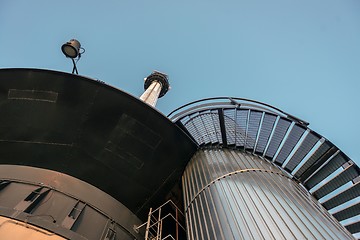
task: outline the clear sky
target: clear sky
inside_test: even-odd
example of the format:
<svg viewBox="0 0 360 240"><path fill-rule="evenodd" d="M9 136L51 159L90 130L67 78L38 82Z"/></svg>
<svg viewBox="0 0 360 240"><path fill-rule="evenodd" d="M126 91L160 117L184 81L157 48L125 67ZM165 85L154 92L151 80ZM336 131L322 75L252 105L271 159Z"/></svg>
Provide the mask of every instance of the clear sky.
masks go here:
<svg viewBox="0 0 360 240"><path fill-rule="evenodd" d="M220 96L244 97L268 103L309 122L311 128L330 140L359 164L360 160L359 124L360 112L360 0L271 0L222 0L180 0L106 0L100 1L78 0L74 1L24 0L0 0L0 68L41 68L72 72L72 62L64 57L60 49L61 45L72 38L78 39L86 50L78 65L79 74L100 80L139 97L143 91L143 79L155 69L169 74L172 90L158 102L158 109L165 114L182 105L201 98Z"/></svg>

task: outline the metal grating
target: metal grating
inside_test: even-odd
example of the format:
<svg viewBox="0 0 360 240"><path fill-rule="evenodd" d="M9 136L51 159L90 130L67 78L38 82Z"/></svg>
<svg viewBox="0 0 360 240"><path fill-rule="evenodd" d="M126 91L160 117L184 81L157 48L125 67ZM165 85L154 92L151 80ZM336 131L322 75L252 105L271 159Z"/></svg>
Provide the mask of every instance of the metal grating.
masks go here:
<svg viewBox="0 0 360 240"><path fill-rule="evenodd" d="M206 121L207 118L206 117L207 113L200 113L198 117L196 119L196 123L194 118L194 124L195 122L196 126L199 126L199 130L201 130L202 136L203 139L205 144L208 144L212 142L211 135L211 129L208 128L211 126L207 126Z"/></svg>
<svg viewBox="0 0 360 240"><path fill-rule="evenodd" d="M340 211L333 214L333 215L338 221L342 221L358 215L360 215L360 203L357 203L353 205Z"/></svg>
<svg viewBox="0 0 360 240"><path fill-rule="evenodd" d="M260 122L262 116L262 112L258 111L250 111L249 121L247 134L246 139L246 143L245 148L249 149L253 149L255 145L256 138L258 133Z"/></svg>
<svg viewBox="0 0 360 240"><path fill-rule="evenodd" d="M305 137L305 138L288 163L285 167L285 168L288 172L292 172L296 167L304 158L311 150L320 139L317 135L311 132Z"/></svg>
<svg viewBox="0 0 360 240"><path fill-rule="evenodd" d="M279 153L275 161L275 163L282 165L302 136L306 130L306 128L304 128L298 125L294 125L282 148Z"/></svg>
<svg viewBox="0 0 360 240"><path fill-rule="evenodd" d="M356 222L345 226L345 227L349 232L353 234L358 233L360 232L360 221L358 222Z"/></svg>
<svg viewBox="0 0 360 240"><path fill-rule="evenodd" d="M265 154L265 157L271 159L273 158L281 143L288 129L291 124L291 121L281 118L278 122L278 124L276 125L273 137L271 138L269 146Z"/></svg>
<svg viewBox="0 0 360 240"><path fill-rule="evenodd" d="M328 210L336 207L359 196L360 196L360 182L357 183L349 188L339 193L332 198L321 204Z"/></svg>
<svg viewBox="0 0 360 240"><path fill-rule="evenodd" d="M265 113L263 121L261 127L258 141L255 152L259 154L262 154L264 151L267 144L274 125L276 120L276 116L271 114Z"/></svg>
<svg viewBox="0 0 360 240"><path fill-rule="evenodd" d="M324 142L312 155L304 164L295 174L295 177L299 179L306 179L306 174L303 178L304 173L309 169L330 149L330 145L329 142ZM310 172L309 176L311 174Z"/></svg>
<svg viewBox="0 0 360 240"><path fill-rule="evenodd" d="M193 137L199 145L200 144L201 144L203 139L202 138L199 131L196 126L194 121L191 121L194 119L190 116L189 116L187 121L182 122L185 127Z"/></svg>
<svg viewBox="0 0 360 240"><path fill-rule="evenodd" d="M235 116L235 109L224 109L224 123L226 127L226 131L227 143L229 145L235 145L236 141L234 140L236 139L235 132L236 127Z"/></svg>
<svg viewBox="0 0 360 240"><path fill-rule="evenodd" d="M310 189L319 183L327 177L345 163L349 161L342 153L338 154L325 165L306 182L305 185L308 189Z"/></svg>
<svg viewBox="0 0 360 240"><path fill-rule="evenodd" d="M209 111L211 112L207 111L196 114L191 115L187 121L182 122L186 128L192 135L197 142L199 144L222 143L220 124L217 112Z"/></svg>
<svg viewBox="0 0 360 240"><path fill-rule="evenodd" d="M246 131L248 114L249 111L247 110L237 110L236 113L236 125L235 132L236 142L236 146L244 146L245 142Z"/></svg>
<svg viewBox="0 0 360 240"><path fill-rule="evenodd" d="M353 165L347 168L342 172L335 177L330 181L314 192L313 195L318 199L322 198L323 197L336 189L359 176L359 170L357 166Z"/></svg>

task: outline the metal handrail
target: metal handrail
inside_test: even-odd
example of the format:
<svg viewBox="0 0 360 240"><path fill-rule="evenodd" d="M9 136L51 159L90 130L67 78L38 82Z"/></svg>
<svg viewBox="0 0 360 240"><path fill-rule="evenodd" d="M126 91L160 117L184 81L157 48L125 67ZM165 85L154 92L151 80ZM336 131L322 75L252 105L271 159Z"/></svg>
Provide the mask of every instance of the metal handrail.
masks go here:
<svg viewBox="0 0 360 240"><path fill-rule="evenodd" d="M198 111L200 109L209 109L209 107L213 108L224 107L230 107L228 106L239 108L242 106L248 106L249 108L258 109L282 116L292 120L300 124L307 126L310 124L303 120L285 112L282 110L271 105L261 102L249 99L233 97L214 97L212 98L207 98L194 101L184 105L170 112L167 116L169 118L174 122L192 112ZM197 104L201 102L203 104Z"/></svg>
<svg viewBox="0 0 360 240"><path fill-rule="evenodd" d="M164 206L168 204L169 203L174 207L183 215L185 214L176 206L176 204L171 200L169 200L167 201L160 206L158 208L153 211L153 213L156 212Z"/></svg>
<svg viewBox="0 0 360 240"><path fill-rule="evenodd" d="M158 220L161 221L162 221L168 217L170 217L174 220L176 221L176 218L171 214L169 213L163 217ZM148 227L150 228L153 228L158 222L156 222L152 224ZM181 228L185 231L186 230L184 226L183 226L179 223L178 223Z"/></svg>
<svg viewBox="0 0 360 240"><path fill-rule="evenodd" d="M145 240L155 239L158 240L162 240L170 238L176 240L178 240L178 225L184 231L186 231L185 227L179 222L178 218L178 214L181 214L184 218L184 213L177 207L175 203L170 200L169 200L163 204L159 207L153 211L151 207L148 215L148 220L139 226L134 226L134 230L138 232L139 230L145 226ZM175 238L170 234L169 234L163 238L162 237L162 226L164 219L168 218L168 217L172 218L175 221L176 225L176 238ZM176 217L175 217L170 213L168 213L164 216L162 216L162 208L168 204L169 204L174 207L175 207Z"/></svg>

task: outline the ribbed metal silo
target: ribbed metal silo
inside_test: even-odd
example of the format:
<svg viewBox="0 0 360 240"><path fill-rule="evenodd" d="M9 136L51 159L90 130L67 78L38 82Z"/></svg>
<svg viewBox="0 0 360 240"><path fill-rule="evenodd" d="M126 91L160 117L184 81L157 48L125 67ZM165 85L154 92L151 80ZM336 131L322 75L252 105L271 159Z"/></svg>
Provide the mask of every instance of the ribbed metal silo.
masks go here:
<svg viewBox="0 0 360 240"><path fill-rule="evenodd" d="M189 163L183 175L183 185L185 196L185 210L187 221L188 239L322 239L352 239L351 235L319 204L302 188L275 166L260 158L237 150L211 148L199 150Z"/></svg>
<svg viewBox="0 0 360 240"><path fill-rule="evenodd" d="M182 178L188 239L354 239L360 231L359 207L360 203L359 194L360 170L357 165L326 138L308 128L308 123L267 104L240 98L211 98L194 102L177 109L169 115L173 121L189 135L198 146L198 150L186 167Z"/></svg>

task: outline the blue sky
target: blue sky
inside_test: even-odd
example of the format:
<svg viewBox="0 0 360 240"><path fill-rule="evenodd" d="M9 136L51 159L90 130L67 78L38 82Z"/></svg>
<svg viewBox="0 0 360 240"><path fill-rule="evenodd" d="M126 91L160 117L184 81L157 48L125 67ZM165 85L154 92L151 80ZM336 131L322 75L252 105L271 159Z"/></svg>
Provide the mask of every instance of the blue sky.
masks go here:
<svg viewBox="0 0 360 240"><path fill-rule="evenodd" d="M329 139L355 161L360 164L359 126L360 80L360 0L322 0L314 1L276 0L228 1L202 0L195 1L153 0L118 0L98 1L0 0L0 68L16 68L20 67L41 68L70 72L72 68L70 60L65 58L60 49L62 44L72 38L78 39L86 51L78 64L79 74L100 80L139 97L143 91L143 79L155 69L169 74L172 88L166 96L159 100L157 108L165 114L182 105L201 98L220 96L244 97L268 103L309 122L311 128Z"/></svg>

